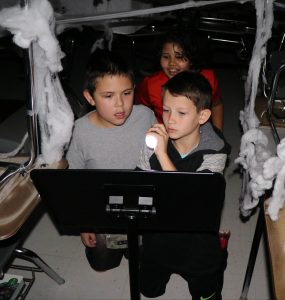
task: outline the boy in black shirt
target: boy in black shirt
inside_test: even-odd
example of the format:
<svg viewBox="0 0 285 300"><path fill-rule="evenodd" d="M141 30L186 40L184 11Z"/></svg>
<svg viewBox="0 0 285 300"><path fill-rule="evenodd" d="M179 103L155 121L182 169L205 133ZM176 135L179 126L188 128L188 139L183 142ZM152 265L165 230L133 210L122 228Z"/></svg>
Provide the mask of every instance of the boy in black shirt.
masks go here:
<svg viewBox="0 0 285 300"><path fill-rule="evenodd" d="M147 134L154 135L157 139L157 144L154 150L147 147L143 149L138 167L145 170L151 169L155 170L193 172L216 172L223 173L230 149L219 130L213 127L209 120L211 113L210 107L211 103L211 88L208 82L202 75L192 72L184 71L171 78L164 87L163 98L163 124L154 124ZM166 286L172 273L176 273L182 276L188 283L189 289L193 300L209 299L214 300L221 299L222 281L221 269L222 261L222 253L219 241L219 235L205 233L161 234L147 234L143 236L143 249L140 272L141 284L141 293L147 297L157 297L164 294Z"/></svg>

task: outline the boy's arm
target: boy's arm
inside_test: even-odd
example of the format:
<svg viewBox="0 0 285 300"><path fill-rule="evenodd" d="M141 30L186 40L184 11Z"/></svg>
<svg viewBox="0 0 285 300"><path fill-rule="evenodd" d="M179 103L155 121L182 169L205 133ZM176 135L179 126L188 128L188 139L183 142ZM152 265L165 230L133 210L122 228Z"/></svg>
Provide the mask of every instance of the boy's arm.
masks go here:
<svg viewBox="0 0 285 300"><path fill-rule="evenodd" d="M137 169L144 170L149 170L151 169L149 161L150 158L154 152L154 151L150 149L144 144L144 145L140 153L138 165L137 164Z"/></svg>
<svg viewBox="0 0 285 300"><path fill-rule="evenodd" d="M174 165L170 159L167 153L163 152L165 153L157 154L157 158L158 158L160 164L163 171L177 171L176 167Z"/></svg>
<svg viewBox="0 0 285 300"><path fill-rule="evenodd" d="M212 110L211 118L213 125L218 128L222 131L223 129L223 124L224 110L223 103L222 103L220 90L217 77L215 73L212 69L206 69L201 71L201 73L209 82L211 86L212 90L212 105L211 112Z"/></svg>
<svg viewBox="0 0 285 300"><path fill-rule="evenodd" d="M223 129L223 120L224 108L222 102L219 102L212 106L211 111L212 111L211 118L213 125L218 128L222 131Z"/></svg>
<svg viewBox="0 0 285 300"><path fill-rule="evenodd" d="M215 172L223 174L224 169L226 164L227 158L227 154L225 153L219 153L217 154L205 154L203 157L203 162L199 168L198 167L197 172L206 171Z"/></svg>
<svg viewBox="0 0 285 300"><path fill-rule="evenodd" d="M84 161L82 152L79 148L81 147L79 146L77 141L78 139L76 134L73 134L73 135L69 148L67 152L66 158L68 161L70 170L71 169L84 169L85 167L85 161ZM74 133L76 133L75 130Z"/></svg>
<svg viewBox="0 0 285 300"><path fill-rule="evenodd" d="M83 244L87 247L95 247L96 245L96 237L95 233L80 233L81 239Z"/></svg>

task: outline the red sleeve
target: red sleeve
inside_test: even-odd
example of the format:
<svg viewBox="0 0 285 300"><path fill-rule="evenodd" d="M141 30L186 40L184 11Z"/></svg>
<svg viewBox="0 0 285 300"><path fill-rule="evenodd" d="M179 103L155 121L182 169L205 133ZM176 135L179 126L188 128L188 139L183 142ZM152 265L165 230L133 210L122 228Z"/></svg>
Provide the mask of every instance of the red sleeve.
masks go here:
<svg viewBox="0 0 285 300"><path fill-rule="evenodd" d="M212 90L212 104L214 105L220 102L220 94L218 82L217 78L213 70L207 69L205 69L200 72L208 81L210 83Z"/></svg>
<svg viewBox="0 0 285 300"><path fill-rule="evenodd" d="M161 71L152 75L145 77L141 83L137 86L135 93L135 103L140 104L142 104L148 107L153 110L156 116L157 120L161 123L162 123L162 85L167 81L167 77Z"/></svg>
<svg viewBox="0 0 285 300"><path fill-rule="evenodd" d="M149 96L148 87L148 77L145 77L139 84L136 88L135 91L135 103L138 104L142 104L150 108L152 107L151 101Z"/></svg>

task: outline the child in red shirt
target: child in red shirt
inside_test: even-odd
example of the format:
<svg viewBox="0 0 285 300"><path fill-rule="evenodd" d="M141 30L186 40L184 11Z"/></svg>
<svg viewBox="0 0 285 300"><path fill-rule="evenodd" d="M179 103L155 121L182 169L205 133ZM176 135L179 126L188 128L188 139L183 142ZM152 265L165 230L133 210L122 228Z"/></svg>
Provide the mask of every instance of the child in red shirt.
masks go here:
<svg viewBox="0 0 285 300"><path fill-rule="evenodd" d="M220 98L218 83L216 76L213 70L209 69L199 69L198 67L196 46L194 44L189 34L186 34L181 31L170 31L164 38L162 44L162 48L160 56L160 65L162 70L144 78L143 80L138 86L136 90L136 103L141 103L153 109L158 121L162 124L162 86L171 78L178 73L187 70L197 71L207 79L212 89L211 107L212 113L211 117L213 125L222 130L223 126L223 105Z"/></svg>

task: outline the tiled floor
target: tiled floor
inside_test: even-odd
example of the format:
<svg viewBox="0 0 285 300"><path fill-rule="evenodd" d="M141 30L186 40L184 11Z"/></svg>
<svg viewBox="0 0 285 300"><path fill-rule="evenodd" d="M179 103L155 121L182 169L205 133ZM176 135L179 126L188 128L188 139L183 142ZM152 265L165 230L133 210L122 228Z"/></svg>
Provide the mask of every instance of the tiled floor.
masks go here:
<svg viewBox="0 0 285 300"><path fill-rule="evenodd" d="M84 250L79 237L67 236L60 236L47 213L43 213L25 241L24 246L34 251L59 273L67 281L62 285L58 285L44 273L37 273L35 283L28 296L27 300L45 300L49 299L60 300L91 299L129 299L128 263L124 258L119 268L103 273L97 273L91 270L85 258ZM228 266L225 272L225 279L223 293L223 300L239 300L256 222L257 214L246 222L242 222L239 217L239 197L241 186L241 180L234 161L238 154L240 141L239 112L243 107L243 84L240 71L236 69L217 70L225 107L225 135L232 147L231 162L225 174L227 184L225 204L222 219L222 229L230 229L231 233L229 244L229 253ZM263 240L259 251L247 300L262 300L269 299L268 277L265 260ZM171 299L175 300L190 299L186 283L178 276L172 276L168 285L166 293L157 299Z"/></svg>

